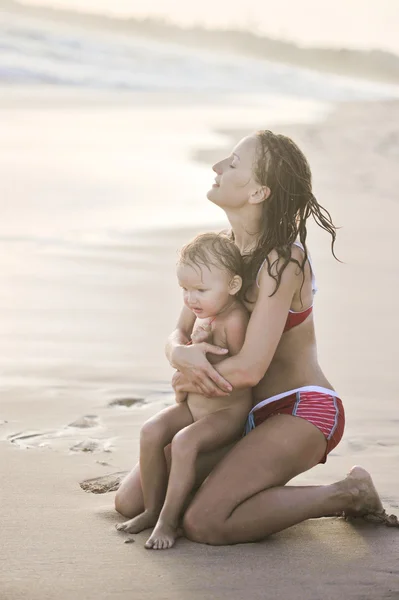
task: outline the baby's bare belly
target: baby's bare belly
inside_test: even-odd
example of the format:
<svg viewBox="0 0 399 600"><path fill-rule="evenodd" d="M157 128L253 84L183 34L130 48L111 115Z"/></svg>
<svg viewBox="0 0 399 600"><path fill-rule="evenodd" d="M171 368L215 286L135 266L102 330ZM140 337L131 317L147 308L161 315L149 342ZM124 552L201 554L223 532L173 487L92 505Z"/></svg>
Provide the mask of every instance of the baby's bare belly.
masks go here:
<svg viewBox="0 0 399 600"><path fill-rule="evenodd" d="M190 410L195 421L215 412L228 409L230 413L236 416L237 420L242 420L243 425L252 406L252 394L250 389L246 390L241 389L232 392L230 396L213 398L193 393L188 394L187 403Z"/></svg>

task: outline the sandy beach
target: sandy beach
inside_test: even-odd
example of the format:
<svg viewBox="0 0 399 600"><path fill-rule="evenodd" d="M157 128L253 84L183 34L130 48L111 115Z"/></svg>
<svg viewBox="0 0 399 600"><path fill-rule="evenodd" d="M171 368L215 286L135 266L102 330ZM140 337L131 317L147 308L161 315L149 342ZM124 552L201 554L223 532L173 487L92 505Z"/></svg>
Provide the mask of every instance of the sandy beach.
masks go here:
<svg viewBox="0 0 399 600"><path fill-rule="evenodd" d="M378 600L399 598L399 530L362 522L355 523L336 518L307 521L261 543L211 548L180 539L169 552L151 552L144 549L148 531L136 536L131 544L113 526L122 519L113 510L114 493L92 494L79 487L84 480L127 471L137 460L140 425L151 415L173 401L170 384L172 371L163 354L164 342L173 327L181 305L180 291L175 280L176 250L205 226L189 228L177 227L137 231L110 246L99 242L86 249L61 246L47 250L3 234L0 239L3 282L0 292L0 339L1 411L0 415L1 491L0 600L72 600L150 598L170 600L294 598L300 600L365 599ZM328 236L312 225L308 238L319 288L314 305L320 363L344 401L347 418L345 437L326 463L295 479L295 484L327 484L342 478L355 463L370 470L387 511L399 514L398 359L399 325L396 294L399 290L399 274L397 249L399 212L399 101L344 103L321 123L277 126L276 130L293 136L308 157L313 171L315 193L340 228L336 250L342 264L331 257ZM7 105L8 126L0 154L22 151L9 114L14 110ZM209 149L204 138L192 154L203 168L223 153L223 148ZM214 132L228 149L249 129L235 128L233 122ZM3 203L12 202L14 188L4 177ZM253 123L252 128L273 127L273 123Z"/></svg>

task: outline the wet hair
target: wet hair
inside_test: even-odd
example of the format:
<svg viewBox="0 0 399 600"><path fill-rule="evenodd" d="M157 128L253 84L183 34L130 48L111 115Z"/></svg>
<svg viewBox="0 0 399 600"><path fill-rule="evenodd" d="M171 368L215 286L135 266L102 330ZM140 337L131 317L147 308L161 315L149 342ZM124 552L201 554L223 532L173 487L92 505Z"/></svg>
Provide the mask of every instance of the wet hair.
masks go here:
<svg viewBox="0 0 399 600"><path fill-rule="evenodd" d="M304 271L308 256L306 243L307 235L306 221L309 217L313 217L314 221L331 236L331 252L338 261L334 251L336 236L336 228L328 211L319 204L312 192L312 179L311 172L307 159L299 148L289 137L266 130L256 132L258 148L253 171L258 183L270 189L270 195L262 204L262 220L257 245L251 254L245 257L245 276L243 293L245 298L246 292L256 279L257 274L265 258L268 272L277 284L271 296L275 294L280 285L283 272L291 261L296 263L302 272L304 283ZM301 262L291 256L292 244L299 238L304 250L304 257ZM273 249L277 252L278 258L271 262L268 256ZM233 233L230 238L234 240Z"/></svg>
<svg viewBox="0 0 399 600"><path fill-rule="evenodd" d="M223 232L219 233L209 232L197 236L180 250L178 265L186 265L195 266L199 268L214 266L231 274L232 277L238 274L244 281L244 262L239 250L234 242L229 235ZM239 291L237 297L241 296Z"/></svg>

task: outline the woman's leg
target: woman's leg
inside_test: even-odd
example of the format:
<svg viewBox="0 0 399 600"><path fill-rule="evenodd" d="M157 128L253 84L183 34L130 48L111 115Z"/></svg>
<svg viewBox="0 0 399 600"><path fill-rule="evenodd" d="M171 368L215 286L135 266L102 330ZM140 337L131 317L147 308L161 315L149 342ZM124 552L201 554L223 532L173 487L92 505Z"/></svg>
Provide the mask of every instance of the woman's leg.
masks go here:
<svg viewBox="0 0 399 600"><path fill-rule="evenodd" d="M117 525L117 529L131 533L137 533L155 525L164 502L168 476L164 450L165 446L170 442L177 432L185 428L193 422L192 416L186 402L166 408L146 422L141 429L140 436L140 473L144 504L144 511L133 519Z"/></svg>
<svg viewBox="0 0 399 600"><path fill-rule="evenodd" d="M238 439L243 430L243 425L232 410L226 409L208 415L178 432L172 440L171 449L172 463L165 501L155 528L146 544L146 548L161 549L167 549L173 546L177 536L177 532L180 518L189 495L193 489L195 481L195 465L197 457L201 452L208 452L219 448Z"/></svg>
<svg viewBox="0 0 399 600"><path fill-rule="evenodd" d="M143 512L144 508L144 502L141 484L140 469L139 463L137 463L131 471L126 476L121 483L116 493L114 502L116 511L125 518L130 519ZM168 470L170 467L170 445L165 448L165 458Z"/></svg>
<svg viewBox="0 0 399 600"><path fill-rule="evenodd" d="M379 512L383 509L369 476L363 469L357 468L346 480L327 486L294 487L284 485L292 478L318 464L325 452L326 440L322 433L312 424L301 418L283 414L274 416L257 427L237 444L212 472L198 492L185 514L183 526L187 537L194 541L216 545L256 541L308 519L343 513Z"/></svg>

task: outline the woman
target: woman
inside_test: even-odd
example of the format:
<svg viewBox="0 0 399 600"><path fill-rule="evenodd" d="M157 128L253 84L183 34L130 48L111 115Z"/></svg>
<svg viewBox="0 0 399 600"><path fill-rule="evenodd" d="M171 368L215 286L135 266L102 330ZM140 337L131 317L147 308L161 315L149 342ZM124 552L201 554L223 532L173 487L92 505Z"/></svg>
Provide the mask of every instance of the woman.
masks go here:
<svg viewBox="0 0 399 600"><path fill-rule="evenodd" d="M254 407L249 416L245 435L221 460L221 455L206 456L198 469L198 483L204 481L185 513L183 524L185 535L193 541L211 544L230 544L256 541L307 519L344 513L356 515L382 513L382 505L368 472L356 466L345 479L332 485L303 487L285 486L288 481L326 459L327 455L341 439L344 427L344 410L340 400L318 364L312 308L315 283L306 245L306 221L310 216L332 236L332 250L334 254L335 229L328 212L319 205L312 193L310 168L302 152L289 138L264 130L243 139L230 156L214 165L215 182L207 197L224 210L232 226L232 237L247 262L245 303L251 315L243 347L237 355L221 361L214 367L207 361L206 352L221 352L207 343L188 346L194 319L190 310L183 308L177 327L170 337L167 346L167 355L176 372L172 383L177 391L198 392L211 397L227 395L232 389L253 386ZM142 511L143 505L138 467L123 482L116 496L116 510L130 518Z"/></svg>

